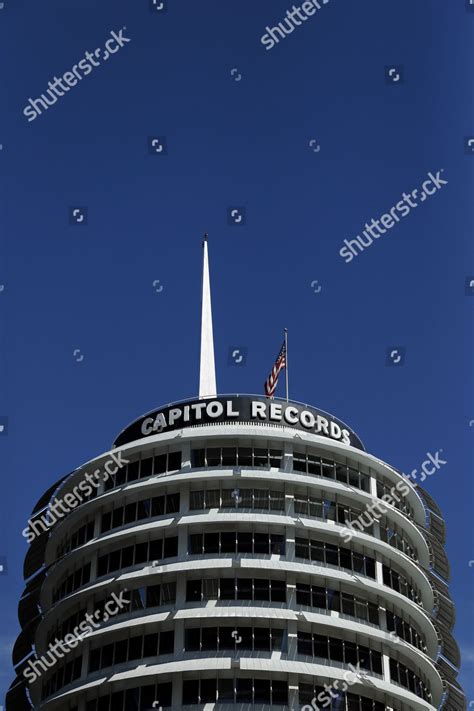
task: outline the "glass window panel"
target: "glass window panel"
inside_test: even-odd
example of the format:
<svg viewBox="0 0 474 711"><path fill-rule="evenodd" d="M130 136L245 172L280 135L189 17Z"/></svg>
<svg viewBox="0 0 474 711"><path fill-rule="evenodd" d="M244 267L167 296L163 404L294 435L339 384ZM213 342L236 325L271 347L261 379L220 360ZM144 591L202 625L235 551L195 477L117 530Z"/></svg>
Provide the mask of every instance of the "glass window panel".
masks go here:
<svg viewBox="0 0 474 711"><path fill-rule="evenodd" d="M258 448L254 448L254 467L267 467L269 462L268 453L268 449Z"/></svg>
<svg viewBox="0 0 474 711"><path fill-rule="evenodd" d="M302 632L298 632L297 641L297 650L299 654L312 657L313 655L313 639L311 633Z"/></svg>
<svg viewBox="0 0 474 711"><path fill-rule="evenodd" d="M268 534L258 533L254 533L254 553L258 554L269 555L269 550L270 542Z"/></svg>
<svg viewBox="0 0 474 711"><path fill-rule="evenodd" d="M137 502L137 520L142 520L150 517L150 500L145 500Z"/></svg>
<svg viewBox="0 0 474 711"><path fill-rule="evenodd" d="M269 680L259 679L255 679L254 684L254 704L271 704L271 689Z"/></svg>
<svg viewBox="0 0 474 711"><path fill-rule="evenodd" d="M222 462L223 466L236 466L237 462L237 447L224 447L222 450Z"/></svg>
<svg viewBox="0 0 474 711"><path fill-rule="evenodd" d="M285 539L283 535L271 534L270 539L270 554L285 555Z"/></svg>
<svg viewBox="0 0 474 711"><path fill-rule="evenodd" d="M354 617L355 615L355 604L354 597L351 595L342 594L342 613Z"/></svg>
<svg viewBox="0 0 474 711"><path fill-rule="evenodd" d="M140 636L136 636L129 639L129 652L128 654L129 660L134 660L142 658L142 648L143 638Z"/></svg>
<svg viewBox="0 0 474 711"><path fill-rule="evenodd" d="M182 705L195 705L199 704L199 680L191 679L193 680L183 680L182 693Z"/></svg>
<svg viewBox="0 0 474 711"><path fill-rule="evenodd" d="M219 649L223 650L226 649L235 649L235 637L236 639L235 631L235 627L227 626L221 626L219 629Z"/></svg>
<svg viewBox="0 0 474 711"><path fill-rule="evenodd" d="M144 459L141 460L140 467L140 478L143 478L151 476L153 468L153 459L154 458L151 457Z"/></svg>
<svg viewBox="0 0 474 711"><path fill-rule="evenodd" d="M158 560L159 562L163 556L163 539L156 539L151 541L150 540L149 556L151 561Z"/></svg>
<svg viewBox="0 0 474 711"><path fill-rule="evenodd" d="M163 548L164 558L176 557L178 553L178 537L171 537L169 538L165 538L163 544Z"/></svg>
<svg viewBox="0 0 474 711"><path fill-rule="evenodd" d="M288 705L288 686L286 681L272 680L272 705Z"/></svg>
<svg viewBox="0 0 474 711"><path fill-rule="evenodd" d="M296 600L297 604L307 606L311 606L311 589L310 585L300 583L296 583Z"/></svg>
<svg viewBox="0 0 474 711"><path fill-rule="evenodd" d="M159 496L152 499L152 517L164 515L165 511L165 496Z"/></svg>
<svg viewBox="0 0 474 711"><path fill-rule="evenodd" d="M198 628L185 629L185 651L200 651L200 629Z"/></svg>
<svg viewBox="0 0 474 711"><path fill-rule="evenodd" d="M276 468L280 468L281 466L282 454L282 450L274 449L270 449L270 463L271 467Z"/></svg>
<svg viewBox="0 0 474 711"><path fill-rule="evenodd" d="M222 507L227 508L236 508L239 504L240 490L232 488L233 489L223 489L221 493L222 495Z"/></svg>
<svg viewBox="0 0 474 711"><path fill-rule="evenodd" d="M273 628L271 631L271 649L275 651L284 651L284 644L286 633L285 635L285 630L281 629Z"/></svg>
<svg viewBox="0 0 474 711"><path fill-rule="evenodd" d="M325 547L326 551L326 563L329 565L339 566L339 562L338 547L327 543Z"/></svg>
<svg viewBox="0 0 474 711"><path fill-rule="evenodd" d="M316 541L310 540L310 555L312 561L324 563L325 562L324 555L324 544Z"/></svg>
<svg viewBox="0 0 474 711"><path fill-rule="evenodd" d="M204 534L204 554L212 554L219 553L219 533L208 533Z"/></svg>
<svg viewBox="0 0 474 711"><path fill-rule="evenodd" d="M191 460L192 464L192 468L203 468L205 465L205 449L199 449L197 450L192 450Z"/></svg>
<svg viewBox="0 0 474 711"><path fill-rule="evenodd" d="M190 554L194 555L201 554L202 552L203 538L203 534L192 534L189 538L189 550Z"/></svg>
<svg viewBox="0 0 474 711"><path fill-rule="evenodd" d="M235 553L236 549L236 532L222 532L221 535L221 553Z"/></svg>
<svg viewBox="0 0 474 711"><path fill-rule="evenodd" d="M217 649L218 627L204 627L201 632L202 646L202 650L212 651Z"/></svg>
<svg viewBox="0 0 474 711"><path fill-rule="evenodd" d="M167 465L168 471L176 471L181 469L181 451L177 451L175 452L170 452L168 455L168 461Z"/></svg>
<svg viewBox="0 0 474 711"><path fill-rule="evenodd" d="M358 553L354 552L352 553L353 567L354 572L358 572L363 573L364 571L364 556Z"/></svg>
<svg viewBox="0 0 474 711"><path fill-rule="evenodd" d="M334 462L333 462L329 460L323 459L321 460L322 464L322 473L324 477L334 479L335 477L335 469Z"/></svg>
<svg viewBox="0 0 474 711"><path fill-rule="evenodd" d="M167 455L165 454L161 454L154 457L154 474L161 474L165 472L166 472L167 459Z"/></svg>
<svg viewBox="0 0 474 711"><path fill-rule="evenodd" d="M254 599L257 601L266 601L270 600L270 582L266 579L254 579Z"/></svg>
<svg viewBox="0 0 474 711"><path fill-rule="evenodd" d="M158 652L158 636L157 632L152 634L148 634L144 636L144 644L143 655L145 658L148 657L156 656Z"/></svg>
<svg viewBox="0 0 474 711"><path fill-rule="evenodd" d="M190 510L201 510L205 508L204 497L204 491L190 491Z"/></svg>
<svg viewBox="0 0 474 711"><path fill-rule="evenodd" d="M271 510L284 511L285 509L285 497L284 492L270 491L270 506Z"/></svg>
<svg viewBox="0 0 474 711"><path fill-rule="evenodd" d="M300 471L306 473L307 469L307 464L306 455L303 453L294 452L293 457L293 471Z"/></svg>
<svg viewBox="0 0 474 711"><path fill-rule="evenodd" d="M100 669L100 661L101 649L94 649L90 651L89 658L89 672L91 673L96 671Z"/></svg>
<svg viewBox="0 0 474 711"><path fill-rule="evenodd" d="M286 585L285 581L271 581L271 600L277 602L286 602Z"/></svg>
<svg viewBox="0 0 474 711"><path fill-rule="evenodd" d="M213 490L206 490L205 496L206 508L220 508L220 489L215 489Z"/></svg>
<svg viewBox="0 0 474 711"><path fill-rule="evenodd" d="M122 568L129 567L133 565L134 555L134 546L128 546L122 549Z"/></svg>
<svg viewBox="0 0 474 711"><path fill-rule="evenodd" d="M248 465L248 467L252 466L252 448L240 447L238 449L238 464L243 467Z"/></svg>
<svg viewBox="0 0 474 711"><path fill-rule="evenodd" d="M113 664L114 644L107 644L102 648L101 663L101 668L112 666Z"/></svg>
<svg viewBox="0 0 474 711"><path fill-rule="evenodd" d="M141 564L147 562L148 558L148 542L140 543L135 545L135 565Z"/></svg>
<svg viewBox="0 0 474 711"><path fill-rule="evenodd" d="M206 451L207 466L210 467L220 466L221 462L221 448L207 448Z"/></svg>
<svg viewBox="0 0 474 711"><path fill-rule="evenodd" d="M120 557L121 551L119 550L113 552L109 554L109 572L117 570L120 568Z"/></svg>
<svg viewBox="0 0 474 711"><path fill-rule="evenodd" d="M242 532L237 532L237 541L238 543L237 548L237 552L242 554L248 553L252 553L252 533Z"/></svg>
<svg viewBox="0 0 474 711"><path fill-rule="evenodd" d="M146 608L152 607L156 607L160 605L160 599L161 585L155 585L153 586L148 586L146 590Z"/></svg>
<svg viewBox="0 0 474 711"><path fill-rule="evenodd" d="M134 522L136 519L136 502L128 504L125 507L125 512L124 523L126 524Z"/></svg>
<svg viewBox="0 0 474 711"><path fill-rule="evenodd" d="M233 704L234 700L234 679L219 679L218 684L218 702L224 704L226 701Z"/></svg>
<svg viewBox="0 0 474 711"><path fill-rule="evenodd" d="M328 659L328 638L324 636L320 635L314 635L314 656L323 659Z"/></svg>
<svg viewBox="0 0 474 711"><path fill-rule="evenodd" d="M307 516L309 515L309 503L307 497L298 496L294 501L294 507L295 513Z"/></svg>
<svg viewBox="0 0 474 711"><path fill-rule="evenodd" d="M253 508L253 489L240 489L240 501L239 506L243 508Z"/></svg>
<svg viewBox="0 0 474 711"><path fill-rule="evenodd" d="M252 579L237 579L237 600L252 600Z"/></svg>
<svg viewBox="0 0 474 711"><path fill-rule="evenodd" d="M166 513L174 513L179 512L180 506L180 496L178 492L174 494L170 494L166 496Z"/></svg>
<svg viewBox="0 0 474 711"><path fill-rule="evenodd" d="M210 600L218 598L218 579L206 579L208 578L202 580L202 595L204 600ZM200 584L201 588L201 581L195 581Z"/></svg>
<svg viewBox="0 0 474 711"><path fill-rule="evenodd" d="M201 679L201 683L200 698L201 704L210 703L215 703L216 699L217 686L216 679Z"/></svg>
<svg viewBox="0 0 474 711"><path fill-rule="evenodd" d="M114 665L115 665L127 662L128 640L121 640L115 643L114 658Z"/></svg>
<svg viewBox="0 0 474 711"><path fill-rule="evenodd" d="M236 596L235 585L235 578L226 579L228 578L220 578L220 600L234 600Z"/></svg>
<svg viewBox="0 0 474 711"><path fill-rule="evenodd" d="M329 647L330 659L333 661L341 662L344 660L343 647L343 641L340 639L331 639L329 642Z"/></svg>
<svg viewBox="0 0 474 711"><path fill-rule="evenodd" d="M160 632L159 641L159 654L174 654L174 630L168 631Z"/></svg>
<svg viewBox="0 0 474 711"><path fill-rule="evenodd" d="M260 509L269 510L269 505L270 503L269 498L269 494L270 494L269 490L261 489L254 489L254 508Z"/></svg>
<svg viewBox="0 0 474 711"><path fill-rule="evenodd" d="M369 557L365 557L365 574L369 577L375 579L375 560Z"/></svg>
<svg viewBox="0 0 474 711"><path fill-rule="evenodd" d="M164 582L162 585L162 597L161 604L166 604L175 603L176 599L176 582Z"/></svg>
<svg viewBox="0 0 474 711"><path fill-rule="evenodd" d="M137 480L139 477L139 461L134 461L136 462L132 462L128 465L127 480L129 482Z"/></svg>
<svg viewBox="0 0 474 711"><path fill-rule="evenodd" d="M236 703L252 704L252 679L236 678Z"/></svg>

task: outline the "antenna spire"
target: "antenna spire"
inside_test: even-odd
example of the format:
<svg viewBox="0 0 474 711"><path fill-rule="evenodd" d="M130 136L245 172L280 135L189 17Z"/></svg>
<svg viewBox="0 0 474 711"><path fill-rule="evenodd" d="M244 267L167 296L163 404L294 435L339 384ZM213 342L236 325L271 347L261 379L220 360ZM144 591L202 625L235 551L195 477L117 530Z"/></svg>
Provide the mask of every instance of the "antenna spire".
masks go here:
<svg viewBox="0 0 474 711"><path fill-rule="evenodd" d="M208 251L208 234L205 232L202 244L203 248L203 263L202 296L201 333L200 368L199 395L199 399L211 398L216 397L217 393L215 365L212 316Z"/></svg>

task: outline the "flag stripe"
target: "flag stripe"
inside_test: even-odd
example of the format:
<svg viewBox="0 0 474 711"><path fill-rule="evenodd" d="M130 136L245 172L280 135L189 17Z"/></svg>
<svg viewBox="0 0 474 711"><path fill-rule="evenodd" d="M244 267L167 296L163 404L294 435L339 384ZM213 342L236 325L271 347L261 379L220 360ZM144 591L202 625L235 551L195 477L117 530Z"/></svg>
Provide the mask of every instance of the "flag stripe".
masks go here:
<svg viewBox="0 0 474 711"><path fill-rule="evenodd" d="M265 393L267 397L273 398L278 382L279 375L282 369L286 367L286 346L284 342L277 357L270 374L264 385Z"/></svg>

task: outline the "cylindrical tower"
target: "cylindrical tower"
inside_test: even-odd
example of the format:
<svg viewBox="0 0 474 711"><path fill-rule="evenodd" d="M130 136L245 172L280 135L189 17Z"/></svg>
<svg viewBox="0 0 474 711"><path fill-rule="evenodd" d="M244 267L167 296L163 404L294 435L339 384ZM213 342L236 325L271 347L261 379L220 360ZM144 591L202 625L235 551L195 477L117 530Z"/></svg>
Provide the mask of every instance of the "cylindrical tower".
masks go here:
<svg viewBox="0 0 474 711"><path fill-rule="evenodd" d="M464 696L456 680L460 652L451 634L455 611L447 589L449 566L444 551L445 527L440 511L429 495L392 467L366 452L354 431L332 416L303 404L259 397L231 395L172 404L139 418L119 435L112 449L71 473L46 492L33 511L28 534L31 541L25 564L26 588L18 607L22 631L12 652L17 676L7 696L7 711L143 711L147 709L229 709L290 710L329 708L339 711L465 710Z"/></svg>

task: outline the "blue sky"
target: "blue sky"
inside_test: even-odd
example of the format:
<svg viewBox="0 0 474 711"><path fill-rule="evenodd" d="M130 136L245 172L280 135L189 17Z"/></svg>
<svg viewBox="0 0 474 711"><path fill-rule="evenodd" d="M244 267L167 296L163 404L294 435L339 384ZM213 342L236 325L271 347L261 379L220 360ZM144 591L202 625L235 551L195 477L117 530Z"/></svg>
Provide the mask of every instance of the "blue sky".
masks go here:
<svg viewBox="0 0 474 711"><path fill-rule="evenodd" d="M292 4L283 0L170 0L167 13L152 13L147 0L17 1L6 0L0 15L0 51L4 70L0 126L2 195L0 206L0 313L2 417L8 417L8 434L0 436L3 481L1 550L9 569L1 579L0 680L4 691L12 678L9 650L18 632L16 606L23 587L21 571L26 545L20 533L37 498L59 477L110 446L117 433L138 415L163 403L196 395L198 383L201 236L209 232L219 392L259 392L280 346L284 326L289 328L290 396L334 413L353 427L371 452L407 472L421 465L426 453L442 449L447 464L424 483L446 515L453 596L459 613L455 633L464 655L461 678L469 699L474 699L473 579L472 482L474 415L472 400L472 297L465 292L466 279L473 274L472 156L465 154L464 141L474 134L472 77L474 12L467 11L464 0L333 0L268 52L260 41L266 26L278 24ZM130 41L31 123L22 113L28 99L41 96L54 76L60 76L123 27ZM447 183L347 265L339 254L341 246L398 203L402 196L442 169ZM397 346L406 349L403 366L387 366L387 350ZM69 210L87 206L88 224L69 225ZM245 365L229 364L229 348L247 348ZM148 145L152 137L166 137L166 152L150 155ZM229 209L245 207L245 224L229 225ZM387 67L403 67L402 81L386 83Z"/></svg>

